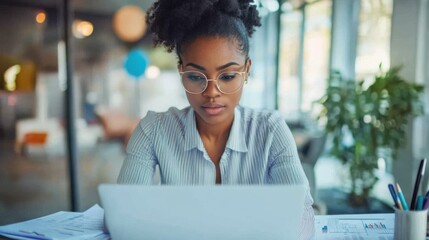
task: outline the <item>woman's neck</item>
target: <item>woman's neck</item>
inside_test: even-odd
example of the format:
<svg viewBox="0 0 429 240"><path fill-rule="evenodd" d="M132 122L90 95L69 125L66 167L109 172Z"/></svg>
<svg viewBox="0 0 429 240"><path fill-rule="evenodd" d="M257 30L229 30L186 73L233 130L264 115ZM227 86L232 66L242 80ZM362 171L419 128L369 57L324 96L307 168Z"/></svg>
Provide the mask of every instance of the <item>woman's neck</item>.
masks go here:
<svg viewBox="0 0 429 240"><path fill-rule="evenodd" d="M233 120L233 118L229 121L214 125L208 124L201 119L197 115L196 120L196 124L200 137L208 140L212 142L212 141L217 142L220 140L226 140L228 137L232 126Z"/></svg>

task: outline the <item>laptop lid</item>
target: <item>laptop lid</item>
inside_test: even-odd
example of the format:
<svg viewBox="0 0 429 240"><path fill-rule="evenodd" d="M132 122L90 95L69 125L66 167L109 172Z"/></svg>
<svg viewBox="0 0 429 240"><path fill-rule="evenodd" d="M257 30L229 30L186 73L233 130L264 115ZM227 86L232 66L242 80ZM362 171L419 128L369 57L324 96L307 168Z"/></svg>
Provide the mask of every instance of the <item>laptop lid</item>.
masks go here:
<svg viewBox="0 0 429 240"><path fill-rule="evenodd" d="M196 239L214 240L241 239L263 239L267 240L276 239L297 239L299 226L303 212L304 204L305 187L300 185L242 185L194 186L155 186L133 185L101 184L98 189L102 205L105 211L105 221L113 240L137 240L148 239L152 240L181 239L191 240Z"/></svg>

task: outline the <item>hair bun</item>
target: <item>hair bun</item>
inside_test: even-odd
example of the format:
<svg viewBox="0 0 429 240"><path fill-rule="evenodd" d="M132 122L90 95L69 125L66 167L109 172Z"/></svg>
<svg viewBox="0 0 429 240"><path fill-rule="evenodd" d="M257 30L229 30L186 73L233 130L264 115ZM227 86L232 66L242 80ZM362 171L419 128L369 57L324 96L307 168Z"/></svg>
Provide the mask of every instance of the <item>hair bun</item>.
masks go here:
<svg viewBox="0 0 429 240"><path fill-rule="evenodd" d="M217 0L216 8L226 14L235 17L241 17L241 11L240 6L237 0L219 0L218 2Z"/></svg>
<svg viewBox="0 0 429 240"><path fill-rule="evenodd" d="M255 26L260 26L260 18L255 4L251 4L255 1L251 0L218 0L216 6L219 10L231 16L240 18L243 22L246 28L248 35L251 36L255 30Z"/></svg>
<svg viewBox="0 0 429 240"><path fill-rule="evenodd" d="M221 14L237 18L243 23L248 36L251 36L254 31L256 26L260 26L260 19L255 5L251 4L253 0L157 0L148 11L147 22L151 30L154 34L154 41L155 45L164 45L168 51L172 51L176 46L176 44L181 42L185 37L204 21L204 18Z"/></svg>
<svg viewBox="0 0 429 240"><path fill-rule="evenodd" d="M169 52L175 48L176 42L181 40L187 32L195 27L199 22L208 9L213 9L213 4L219 0L201 0L197 1L193 0L157 0L148 11L147 22L150 28L151 32L155 33L154 38L154 42L156 45L161 44L165 46Z"/></svg>
<svg viewBox="0 0 429 240"><path fill-rule="evenodd" d="M256 5L252 4L254 0L238 0L238 1L240 5L241 12L241 16L240 16L245 26L249 36L252 36L255 30L255 27L257 27L261 26L260 19L258 11L256 7Z"/></svg>

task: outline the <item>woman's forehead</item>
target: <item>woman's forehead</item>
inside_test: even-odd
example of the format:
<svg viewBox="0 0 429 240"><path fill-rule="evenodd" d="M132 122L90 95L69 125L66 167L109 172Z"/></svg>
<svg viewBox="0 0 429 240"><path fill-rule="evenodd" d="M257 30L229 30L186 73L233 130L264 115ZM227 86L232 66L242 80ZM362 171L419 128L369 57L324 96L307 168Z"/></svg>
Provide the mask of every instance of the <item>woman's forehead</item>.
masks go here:
<svg viewBox="0 0 429 240"><path fill-rule="evenodd" d="M239 63L244 62L246 58L244 54L241 50L241 45L239 41L233 38L221 37L199 37L193 41L188 43L184 45L180 54L180 57L183 63L188 62L199 62L200 64L206 62L207 64L212 63L222 63L234 61Z"/></svg>

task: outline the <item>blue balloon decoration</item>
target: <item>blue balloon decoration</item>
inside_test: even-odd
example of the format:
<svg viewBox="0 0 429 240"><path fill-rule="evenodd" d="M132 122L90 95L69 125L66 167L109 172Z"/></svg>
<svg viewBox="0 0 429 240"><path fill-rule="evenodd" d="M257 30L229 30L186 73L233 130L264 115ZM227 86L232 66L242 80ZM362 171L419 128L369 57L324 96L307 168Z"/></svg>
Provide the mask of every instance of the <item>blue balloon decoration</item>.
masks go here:
<svg viewBox="0 0 429 240"><path fill-rule="evenodd" d="M145 51L139 50L133 50L131 51L130 51L126 58L124 63L124 67L128 73L129 74L134 77L135 77L137 81L143 75L144 75L146 69L149 63L148 58L144 52Z"/></svg>

